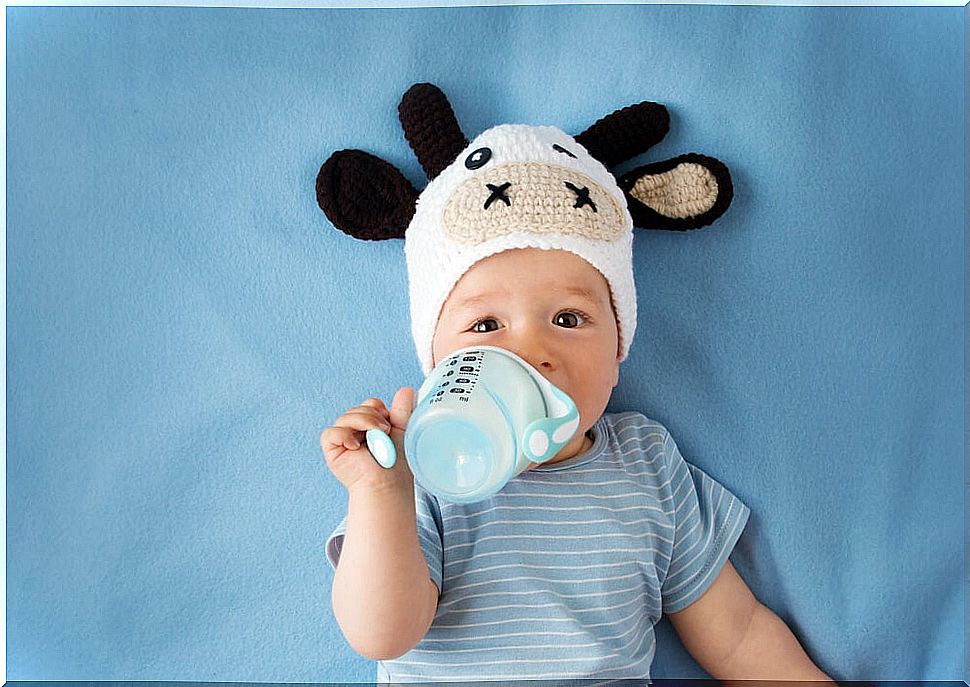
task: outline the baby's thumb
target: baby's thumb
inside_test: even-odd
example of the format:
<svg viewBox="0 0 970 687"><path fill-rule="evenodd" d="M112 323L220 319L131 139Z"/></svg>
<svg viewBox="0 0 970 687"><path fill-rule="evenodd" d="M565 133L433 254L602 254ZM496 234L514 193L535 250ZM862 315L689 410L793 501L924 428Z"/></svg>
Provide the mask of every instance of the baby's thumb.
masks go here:
<svg viewBox="0 0 970 687"><path fill-rule="evenodd" d="M403 432L406 428L415 405L415 390L411 387L403 387L397 391L392 401L390 409L390 420L393 428Z"/></svg>

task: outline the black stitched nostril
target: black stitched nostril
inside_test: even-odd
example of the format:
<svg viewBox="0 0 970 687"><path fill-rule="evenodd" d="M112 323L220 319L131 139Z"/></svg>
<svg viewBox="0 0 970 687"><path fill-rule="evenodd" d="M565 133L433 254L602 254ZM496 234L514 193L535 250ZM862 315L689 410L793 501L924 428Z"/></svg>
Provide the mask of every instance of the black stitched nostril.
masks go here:
<svg viewBox="0 0 970 687"><path fill-rule="evenodd" d="M594 203L589 196L590 192L588 188L584 186L582 189L578 188L574 185L567 181L565 182L565 186L575 193L577 198L573 208L580 208L588 204L592 209L595 214L597 209Z"/></svg>
<svg viewBox="0 0 970 687"><path fill-rule="evenodd" d="M496 186L491 184L485 184L491 193L491 194L484 204L484 209L488 209L491 204L496 200L502 200L507 206L511 206L510 199L505 195L505 191L511 186L511 182L506 182L500 186Z"/></svg>

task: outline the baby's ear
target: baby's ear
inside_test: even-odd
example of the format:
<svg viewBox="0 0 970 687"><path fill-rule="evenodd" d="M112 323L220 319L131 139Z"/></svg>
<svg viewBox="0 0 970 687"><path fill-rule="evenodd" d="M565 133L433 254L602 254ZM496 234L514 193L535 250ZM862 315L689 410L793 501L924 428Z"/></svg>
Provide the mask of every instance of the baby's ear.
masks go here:
<svg viewBox="0 0 970 687"><path fill-rule="evenodd" d="M318 204L336 228L353 237L365 240L382 240L403 237L414 213L418 192L396 167L377 157L360 150L342 150L334 153L321 167L316 180L316 194Z"/></svg>

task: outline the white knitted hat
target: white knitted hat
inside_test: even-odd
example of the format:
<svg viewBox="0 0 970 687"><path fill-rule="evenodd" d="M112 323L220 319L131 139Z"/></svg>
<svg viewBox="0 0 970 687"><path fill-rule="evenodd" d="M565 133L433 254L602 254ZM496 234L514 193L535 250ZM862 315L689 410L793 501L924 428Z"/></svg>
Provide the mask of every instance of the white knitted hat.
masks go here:
<svg viewBox="0 0 970 687"><path fill-rule="evenodd" d="M370 241L405 238L413 339L425 374L432 370L432 341L440 312L455 283L478 261L505 250L530 247L567 250L583 258L603 274L611 290L620 339L621 361L627 357L636 327L636 297L632 266L632 228L686 231L708 225L722 215L734 198L730 171L718 160L695 152L640 166L616 177L608 170L646 151L666 136L670 120L666 107L646 100L614 111L573 137L549 126L503 125L489 129L468 144L445 94L431 83L414 84L403 96L398 111L404 134L430 181L422 193L392 164L363 150L336 150L321 167L316 179L317 203L337 229L355 238Z"/></svg>
<svg viewBox="0 0 970 687"><path fill-rule="evenodd" d="M604 276L610 287L617 319L622 359L626 358L636 327L636 297L632 265L633 224L623 194L611 173L570 136L551 126L499 125L481 134L421 192L405 237L413 339L425 374L432 370L432 340L442 306L459 279L478 261L504 250L529 247L567 250L586 260Z"/></svg>

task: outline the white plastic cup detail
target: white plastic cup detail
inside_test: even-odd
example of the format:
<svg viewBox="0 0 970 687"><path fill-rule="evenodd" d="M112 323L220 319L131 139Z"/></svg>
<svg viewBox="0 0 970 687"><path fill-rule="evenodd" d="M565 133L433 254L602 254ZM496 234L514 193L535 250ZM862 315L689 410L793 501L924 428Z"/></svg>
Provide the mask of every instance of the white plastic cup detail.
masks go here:
<svg viewBox="0 0 970 687"><path fill-rule="evenodd" d="M481 346L459 350L446 358L431 372L418 392L417 403L405 433L404 444L410 467L417 481L430 492L448 502L467 503L482 500L496 493L511 479L526 469L531 462L541 463L550 459L574 436L579 424L578 410L571 399L515 354L496 347Z"/></svg>

